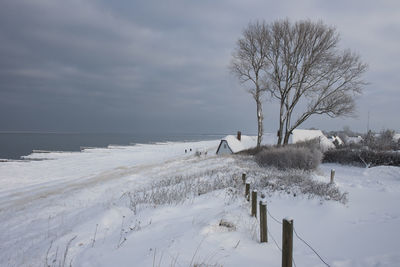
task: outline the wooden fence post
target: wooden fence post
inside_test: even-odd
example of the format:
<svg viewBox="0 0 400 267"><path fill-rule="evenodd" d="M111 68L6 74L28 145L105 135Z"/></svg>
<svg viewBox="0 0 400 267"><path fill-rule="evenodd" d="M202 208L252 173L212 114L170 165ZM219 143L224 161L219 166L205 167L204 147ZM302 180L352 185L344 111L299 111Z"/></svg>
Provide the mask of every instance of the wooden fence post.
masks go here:
<svg viewBox="0 0 400 267"><path fill-rule="evenodd" d="M251 216L257 217L257 190L253 190L252 193L252 201Z"/></svg>
<svg viewBox="0 0 400 267"><path fill-rule="evenodd" d="M250 183L246 183L245 186L245 196L247 200L248 202L250 198Z"/></svg>
<svg viewBox="0 0 400 267"><path fill-rule="evenodd" d="M244 173L242 173L242 179L244 185L246 182L246 174Z"/></svg>
<svg viewBox="0 0 400 267"><path fill-rule="evenodd" d="M265 202L261 201L259 202L260 210L260 241L261 243L266 242L268 242L268 234L267 236L268 231L267 221L267 216L266 209L267 207Z"/></svg>
<svg viewBox="0 0 400 267"><path fill-rule="evenodd" d="M291 219L284 218L283 220L282 243L282 267L292 267L292 263L293 257L292 258L293 248L293 220Z"/></svg>
<svg viewBox="0 0 400 267"><path fill-rule="evenodd" d="M333 169L331 170L330 183L333 184L334 183L335 169Z"/></svg>

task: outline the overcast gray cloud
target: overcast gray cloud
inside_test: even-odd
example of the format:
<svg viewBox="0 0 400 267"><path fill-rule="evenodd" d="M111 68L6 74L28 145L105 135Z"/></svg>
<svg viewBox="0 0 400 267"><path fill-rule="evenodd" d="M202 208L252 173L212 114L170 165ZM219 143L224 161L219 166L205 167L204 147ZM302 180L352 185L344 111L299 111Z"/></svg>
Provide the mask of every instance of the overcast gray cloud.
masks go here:
<svg viewBox="0 0 400 267"><path fill-rule="evenodd" d="M0 7L0 131L63 131L118 132L196 132L207 133L230 132L239 129L249 132L256 132L255 109L251 98L240 86L227 68L236 41L249 21L259 19L269 22L280 18L321 20L336 27L342 38L342 46L357 51L370 66L365 78L369 83L358 102L358 119L329 119L318 117L311 118L303 127L318 127L324 129L337 129L347 125L358 130L365 130L369 110L372 129L392 128L400 131L400 121L397 117L400 94L398 87L400 79L397 73L400 68L400 2L392 1L268 1L120 1L2 0ZM267 131L274 131L277 127L276 103L265 102L265 126Z"/></svg>

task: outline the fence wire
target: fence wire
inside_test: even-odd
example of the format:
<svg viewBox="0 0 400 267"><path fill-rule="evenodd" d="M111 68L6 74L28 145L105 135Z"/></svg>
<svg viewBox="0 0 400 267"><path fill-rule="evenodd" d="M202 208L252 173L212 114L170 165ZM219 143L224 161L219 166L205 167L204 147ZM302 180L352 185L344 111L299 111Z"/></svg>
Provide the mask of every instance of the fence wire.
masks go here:
<svg viewBox="0 0 400 267"><path fill-rule="evenodd" d="M330 267L331 266L322 259L322 258L311 245L310 245L302 238L298 235L295 229L295 227L293 227L294 232L297 238L300 240L312 250L319 258L326 266Z"/></svg>
<svg viewBox="0 0 400 267"><path fill-rule="evenodd" d="M301 241L314 252L317 256L326 266L330 267L330 265L324 260L322 258L312 246L302 238L300 237L295 229L295 228L293 225L293 230L295 234L296 237ZM277 223L281 225L284 224L278 220L272 215L268 209L267 208L267 212L270 217ZM279 249L281 250L269 230L268 231L268 232ZM293 258L293 262L295 266L297 266L296 265Z"/></svg>
<svg viewBox="0 0 400 267"><path fill-rule="evenodd" d="M269 230L267 226L267 231L270 237L271 237L275 244L278 249L282 252L282 250L279 246L276 240L272 234ZM295 264L295 260L292 254L292 258L294 266L297 267L296 262ZM277 222L279 222L278 220Z"/></svg>
<svg viewBox="0 0 400 267"><path fill-rule="evenodd" d="M278 220L273 216L272 215L269 210L268 208L267 211L267 212L274 221L281 225L283 225L281 224L283 223Z"/></svg>
<svg viewBox="0 0 400 267"><path fill-rule="evenodd" d="M279 250L282 251L282 250L279 246L277 242L270 231L267 229L267 231L270 236Z"/></svg>

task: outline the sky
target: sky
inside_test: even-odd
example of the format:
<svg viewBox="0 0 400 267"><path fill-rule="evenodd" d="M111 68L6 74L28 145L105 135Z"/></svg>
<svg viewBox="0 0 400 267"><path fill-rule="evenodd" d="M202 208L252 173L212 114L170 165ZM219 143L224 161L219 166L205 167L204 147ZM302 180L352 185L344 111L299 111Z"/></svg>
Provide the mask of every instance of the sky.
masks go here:
<svg viewBox="0 0 400 267"><path fill-rule="evenodd" d="M256 111L254 101L244 88L230 72L228 67L237 41L249 22L259 20L269 23L279 19L288 18L293 22L303 19L321 20L327 25L336 27L341 38L340 43L341 48L355 51L369 67L363 78L368 84L356 101L357 107L356 117L331 119L325 116L313 116L299 128L317 128L325 130L341 130L345 125L356 131L366 132L367 127L376 131L390 128L400 132L399 106L400 100L400 51L400 1L342 1L307 0L301 1L269 1L265 0L233 1L187 1L81 0L1 0L0 5L0 131L144 133L231 133L240 130L248 134L257 132ZM278 106L273 100L264 99L264 127L266 132L275 132L278 125Z"/></svg>

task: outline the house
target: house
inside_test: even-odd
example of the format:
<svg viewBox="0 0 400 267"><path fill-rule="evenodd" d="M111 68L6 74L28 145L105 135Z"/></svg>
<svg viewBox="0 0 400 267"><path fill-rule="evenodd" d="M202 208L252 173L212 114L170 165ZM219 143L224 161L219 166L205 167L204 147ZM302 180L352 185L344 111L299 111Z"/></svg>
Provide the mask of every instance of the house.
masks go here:
<svg viewBox="0 0 400 267"><path fill-rule="evenodd" d="M393 138L395 142L399 142L400 138L400 133L395 133L393 137Z"/></svg>
<svg viewBox="0 0 400 267"><path fill-rule="evenodd" d="M226 136L225 138L221 140L217 150L215 154L220 155L236 153L243 150L248 149L252 147L255 147L257 143L257 139L256 137L248 136L242 136L240 131L239 131L236 136L230 135Z"/></svg>
<svg viewBox="0 0 400 267"><path fill-rule="evenodd" d="M334 135L328 138L334 145L336 141L336 143L339 147L340 146L344 145L344 143L342 139L338 136L336 135Z"/></svg>
<svg viewBox="0 0 400 267"><path fill-rule="evenodd" d="M324 152L325 151L329 149L335 148L334 144L323 134L321 130L312 130L297 129L293 130L289 140L289 143L295 143L314 139L318 138L320 143L321 148Z"/></svg>
<svg viewBox="0 0 400 267"><path fill-rule="evenodd" d="M362 142L363 140L364 139L360 136L355 136L357 137L347 137L347 143L351 144L352 143L354 144L358 144Z"/></svg>

